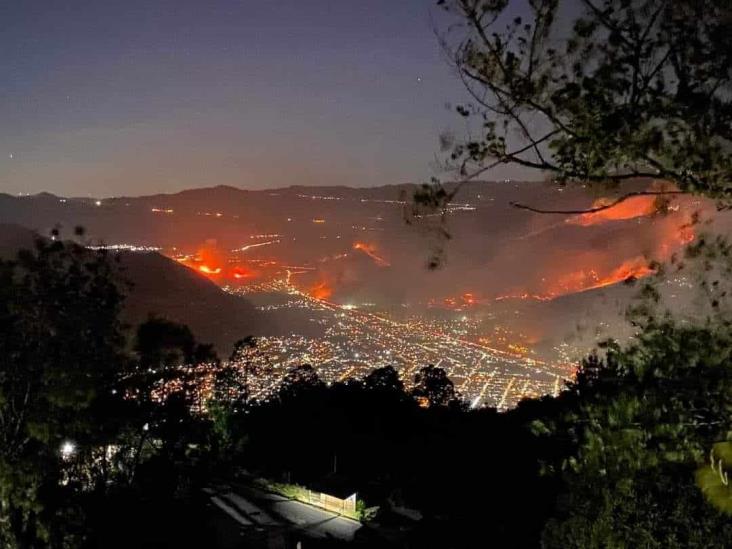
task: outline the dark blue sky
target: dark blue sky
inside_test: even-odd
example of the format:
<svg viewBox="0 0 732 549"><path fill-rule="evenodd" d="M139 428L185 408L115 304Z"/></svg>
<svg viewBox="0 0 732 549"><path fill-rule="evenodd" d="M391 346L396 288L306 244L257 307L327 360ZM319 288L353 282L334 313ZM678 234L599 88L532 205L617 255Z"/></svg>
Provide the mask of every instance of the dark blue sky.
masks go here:
<svg viewBox="0 0 732 549"><path fill-rule="evenodd" d="M444 106L465 99L460 85L442 56L431 27L434 0L5 0L0 5L0 190L10 193L48 191L66 195L97 195L144 194L220 184L257 188L299 184L340 184L362 186L422 180L431 175L440 131L461 129L459 119ZM523 175L504 171L494 173L495 178Z"/></svg>

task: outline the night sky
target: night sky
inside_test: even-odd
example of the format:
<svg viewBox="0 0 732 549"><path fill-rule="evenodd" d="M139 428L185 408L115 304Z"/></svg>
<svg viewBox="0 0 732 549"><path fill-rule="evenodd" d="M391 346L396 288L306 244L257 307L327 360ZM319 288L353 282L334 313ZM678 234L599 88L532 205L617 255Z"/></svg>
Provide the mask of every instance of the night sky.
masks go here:
<svg viewBox="0 0 732 549"><path fill-rule="evenodd" d="M0 10L0 191L16 194L47 191L63 195L137 195L224 184L252 189L296 184L369 186L423 180L433 174L439 134L447 129L460 133L460 119L445 106L465 99L460 83L442 54L433 31L433 21L441 16L430 0L2 0ZM527 176L507 170L494 172L492 178Z"/></svg>

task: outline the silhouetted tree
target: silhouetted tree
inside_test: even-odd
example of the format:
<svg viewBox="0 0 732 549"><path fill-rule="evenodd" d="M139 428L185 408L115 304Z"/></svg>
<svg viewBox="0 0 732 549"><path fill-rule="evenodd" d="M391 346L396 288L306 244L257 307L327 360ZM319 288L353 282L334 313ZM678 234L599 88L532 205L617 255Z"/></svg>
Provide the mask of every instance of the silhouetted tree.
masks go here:
<svg viewBox="0 0 732 549"><path fill-rule="evenodd" d="M256 349L256 339L252 337L246 337L236 342L228 362L221 365L216 372L213 395L207 404L208 415L212 422L212 441L219 460L228 462L242 446L246 438L242 415L250 404L250 375L259 373L261 367L252 360L252 354Z"/></svg>
<svg viewBox="0 0 732 549"><path fill-rule="evenodd" d="M14 261L0 261L0 477L0 547L79 547L88 534L88 516L97 513L108 492L132 482L140 464L162 455L169 465L172 458L189 459L190 443L202 422L191 415L191 403L201 400L194 365L203 362L217 364L211 346L197 344L187 327L154 318L139 327L131 353L119 318L123 297L118 287L124 285L113 262L104 250L93 250L76 243L38 238L32 250L22 250Z"/></svg>
<svg viewBox="0 0 732 549"><path fill-rule="evenodd" d="M120 399L113 392L116 376L125 371L124 340L118 316L122 299L113 278L112 268L104 251L92 252L76 244L38 238L33 250L20 251L15 261L0 261L0 544L4 547L59 547L79 542L83 531L79 485L94 466L93 447L107 443L105 401Z"/></svg>
<svg viewBox="0 0 732 549"><path fill-rule="evenodd" d="M420 369L416 375L414 381L415 385L412 391L412 395L419 400L422 400L430 406L446 406L456 401L457 398L453 383L449 378L444 369L432 365L428 365Z"/></svg>
<svg viewBox="0 0 732 549"><path fill-rule="evenodd" d="M729 351L732 346L732 334L727 327L688 327L664 320L646 324L635 343L623 348L613 343L607 350L608 359L600 363L595 357L585 363L583 374L571 385L559 417L551 421L536 420L534 428L551 436L571 440L575 448L559 462L548 464L563 479L565 493L559 500L558 515L548 524L544 537L545 547L605 547L609 546L722 547L732 535L732 524L727 517L707 503L695 483L695 473L715 443L728 438L732 403L732 368Z"/></svg>
<svg viewBox="0 0 732 549"><path fill-rule="evenodd" d="M308 364L303 364L290 369L284 377L281 383L278 396L282 399L287 399L295 397L305 393L309 393L317 389L321 389L325 386L318 376L314 368Z"/></svg>
<svg viewBox="0 0 732 549"><path fill-rule="evenodd" d="M384 367L375 369L368 374L363 381L363 385L366 389L385 393L404 394L404 385L399 376L398 372L391 366Z"/></svg>
<svg viewBox="0 0 732 549"><path fill-rule="evenodd" d="M511 164L542 170L561 183L569 182L610 184L642 176L670 181L683 192L700 193L728 205L732 188L732 33L732 8L727 0L536 0L528 2L529 18L509 18L510 0L438 0L437 4L453 16L441 38L445 50L454 63L472 100L456 110L474 124L467 140L444 138L443 145L451 151L450 162L466 177L476 177L499 165ZM438 186L425 188L417 201L438 208L455 195Z"/></svg>
<svg viewBox="0 0 732 549"><path fill-rule="evenodd" d="M259 374L262 367L253 360L253 354L257 347L257 342L254 337L249 336L236 342L229 360L229 373L227 378L229 382L229 389L230 396L233 392L234 400L240 402L243 407L247 406L249 402L250 394L249 384L251 375Z"/></svg>
<svg viewBox="0 0 732 549"><path fill-rule="evenodd" d="M207 363L212 370L217 370L218 360L211 346L197 343L188 327L162 318L152 317L137 328L134 344L133 371L122 380L125 393L131 397L131 412L129 418L135 442L132 452L133 464L130 469L130 482L134 478L147 452L172 462L183 460L188 446L196 435L196 428L199 422L193 412L202 409L207 398L201 391L203 385L200 376L209 372L199 373L200 365Z"/></svg>

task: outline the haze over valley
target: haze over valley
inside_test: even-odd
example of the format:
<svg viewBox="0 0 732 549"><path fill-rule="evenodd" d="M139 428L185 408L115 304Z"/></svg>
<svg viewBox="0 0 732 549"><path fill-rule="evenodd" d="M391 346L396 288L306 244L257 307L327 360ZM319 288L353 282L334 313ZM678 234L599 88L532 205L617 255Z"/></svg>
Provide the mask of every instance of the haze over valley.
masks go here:
<svg viewBox="0 0 732 549"><path fill-rule="evenodd" d="M536 182L503 181L466 183L444 211L412 215L414 185L367 188L293 186L274 190L250 191L224 186L189 190L173 194L102 199L62 197L46 193L27 196L0 195L0 218L46 236L54 226L67 238L76 224L85 227L87 245L103 246L120 253L126 278L132 282L127 315L135 321L155 313L189 325L200 340L213 343L222 356L228 355L234 342L245 335L259 336L258 357L265 361L269 374L260 378L256 394L265 399L290 366L310 362L328 382L363 376L376 367L393 364L407 382L424 363L444 367L463 397L475 406L513 407L521 398L557 393L573 372L577 361L601 338L631 335L623 314L637 290L633 282L653 274L652 261L667 261L695 236L694 217L712 212L713 205L686 196L662 203L653 196L639 196L597 213L562 215L537 213L515 207L514 203L550 210L582 210L608 201L581 188L563 188ZM625 185L625 192L657 187L659 182L639 181Z"/></svg>

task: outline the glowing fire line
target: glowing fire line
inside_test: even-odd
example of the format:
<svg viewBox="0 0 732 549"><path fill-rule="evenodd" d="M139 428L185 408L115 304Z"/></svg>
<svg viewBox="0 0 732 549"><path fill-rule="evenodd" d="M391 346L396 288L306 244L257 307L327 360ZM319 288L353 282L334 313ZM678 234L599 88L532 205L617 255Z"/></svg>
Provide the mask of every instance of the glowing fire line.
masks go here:
<svg viewBox="0 0 732 549"><path fill-rule="evenodd" d="M381 256L377 255L375 246L360 242L355 242L353 246L353 250L357 250L362 252L371 258L377 265L382 267L386 267L391 266L389 262Z"/></svg>

